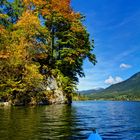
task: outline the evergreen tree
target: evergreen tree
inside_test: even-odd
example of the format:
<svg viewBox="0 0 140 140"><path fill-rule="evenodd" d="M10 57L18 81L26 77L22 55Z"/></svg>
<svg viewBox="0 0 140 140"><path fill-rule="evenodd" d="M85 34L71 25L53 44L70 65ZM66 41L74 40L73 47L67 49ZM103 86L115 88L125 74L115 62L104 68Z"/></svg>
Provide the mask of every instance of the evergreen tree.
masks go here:
<svg viewBox="0 0 140 140"><path fill-rule="evenodd" d="M38 102L42 100L46 95L47 91L43 91L42 84L46 82L50 78L54 79L57 83L58 88L60 88L68 99L72 98L71 97L71 93L73 93L76 88L76 84L78 83L78 76L82 77L84 74L82 66L85 59L88 58L91 63L96 64L96 59L93 53L93 45L89 39L89 35L86 29L82 24L83 16L79 13L73 11L70 5L70 0L46 0L48 1L40 0L15 0L14 2L10 2L3 0L0 4L1 9L0 12L0 40L1 44L0 49L0 62L1 66L0 71L1 82L0 84L1 90L0 95L5 98L14 102L17 100L25 104L29 104L31 102Z"/></svg>

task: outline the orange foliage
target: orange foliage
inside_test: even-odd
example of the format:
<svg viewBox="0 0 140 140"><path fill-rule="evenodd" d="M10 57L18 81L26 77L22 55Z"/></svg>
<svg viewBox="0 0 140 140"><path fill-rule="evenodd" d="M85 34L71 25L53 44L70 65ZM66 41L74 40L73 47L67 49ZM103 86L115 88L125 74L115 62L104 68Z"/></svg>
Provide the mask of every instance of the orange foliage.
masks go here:
<svg viewBox="0 0 140 140"><path fill-rule="evenodd" d="M8 33L5 28L4 26L0 25L0 37L3 36L7 36L8 34Z"/></svg>
<svg viewBox="0 0 140 140"><path fill-rule="evenodd" d="M27 9L30 9L30 11L32 6L36 7L35 8L35 11L37 11L41 13L43 17L44 16L54 16L56 15L58 17L62 17L67 19L71 21L75 21L79 19L80 19L81 16L80 13L75 13L72 9L70 4L71 2L71 0L23 0L25 5L26 5Z"/></svg>
<svg viewBox="0 0 140 140"><path fill-rule="evenodd" d="M5 59L9 58L10 54L11 53L7 52L0 51L0 59Z"/></svg>
<svg viewBox="0 0 140 140"><path fill-rule="evenodd" d="M32 4L35 4L33 5L38 6L46 4L46 0L23 0L24 4L27 6L28 6Z"/></svg>
<svg viewBox="0 0 140 140"><path fill-rule="evenodd" d="M43 59L48 57L48 54L44 53L39 53L35 55L35 58L39 59Z"/></svg>
<svg viewBox="0 0 140 140"><path fill-rule="evenodd" d="M32 1L34 4L39 6L40 5L46 5L47 4L47 0L32 0Z"/></svg>
<svg viewBox="0 0 140 140"><path fill-rule="evenodd" d="M75 13L72 9L70 5L70 2L72 1L68 0L46 0L48 1L42 0L24 0L25 3L29 5L32 3L42 14L43 16L47 16L50 15L50 16L54 14L58 14L56 15L59 16L66 18L70 20L74 20L76 18L80 18L80 14L79 13Z"/></svg>

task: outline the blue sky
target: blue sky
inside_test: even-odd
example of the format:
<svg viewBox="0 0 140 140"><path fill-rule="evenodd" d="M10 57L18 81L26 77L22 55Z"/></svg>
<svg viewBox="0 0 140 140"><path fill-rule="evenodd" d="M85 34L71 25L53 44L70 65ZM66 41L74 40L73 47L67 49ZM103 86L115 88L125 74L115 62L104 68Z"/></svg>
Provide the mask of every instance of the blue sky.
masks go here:
<svg viewBox="0 0 140 140"><path fill-rule="evenodd" d="M112 84L125 80L140 70L140 5L140 0L82 0L72 0L72 6L74 10L80 12L86 16L85 25L86 26L91 38L94 38L95 42L95 48L94 52L96 55L98 63L94 66L86 60L84 64L84 70L86 77L84 78L80 78L78 88L79 90L94 89L92 88L106 87Z"/></svg>

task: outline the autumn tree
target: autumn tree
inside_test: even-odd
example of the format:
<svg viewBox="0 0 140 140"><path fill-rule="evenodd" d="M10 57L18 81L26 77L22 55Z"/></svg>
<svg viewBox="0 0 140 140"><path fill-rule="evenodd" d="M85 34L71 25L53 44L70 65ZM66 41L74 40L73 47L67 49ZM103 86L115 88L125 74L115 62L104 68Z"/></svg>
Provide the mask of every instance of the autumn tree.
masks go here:
<svg viewBox="0 0 140 140"><path fill-rule="evenodd" d="M88 58L94 65L96 61L94 53L93 55L92 53L93 47L89 40L89 35L86 30L82 23L83 17L80 13L75 13L70 6L70 0L58 1L60 0L50 0L45 2L40 0L39 2L34 2L35 7L37 8L40 16L41 16L45 26L49 32L50 34L50 39L48 43L49 51L50 51L48 63L50 67L51 70L55 71L58 75L62 74L63 80L62 80L65 84L64 80L68 81L64 89L68 89L68 87L75 87L76 83L78 80L77 76L79 75L80 77L84 76L83 70L82 67L84 59L88 57Z"/></svg>
<svg viewBox="0 0 140 140"><path fill-rule="evenodd" d="M0 48L1 69L1 73L2 79L0 85L2 88L2 95L8 94L7 96L12 98L12 101L16 100L18 96L19 101L23 103L28 104L34 100L34 102L38 102L37 99L42 100L40 96L47 96L47 90L45 91L42 90L42 85L51 78L51 79L57 83L58 88L62 90L64 96L70 100L71 94L76 88L78 81L78 76L82 77L84 74L82 66L85 59L88 58L91 63L96 64L96 59L94 54L92 53L94 48L92 43L89 39L89 35L86 29L82 23L83 17L80 13L76 13L70 6L70 0L46 0L48 1L40 0L16 0L12 3L5 0L1 1L0 6L3 8L0 12L0 38L1 44Z"/></svg>
<svg viewBox="0 0 140 140"><path fill-rule="evenodd" d="M1 34L1 52L0 50L1 58L0 56L1 62L1 66L0 70L1 72L1 96L8 97L8 100L10 100L15 104L14 102L19 102L23 104L26 104L30 102L35 95L38 90L41 82L43 80L43 76L40 74L39 70L40 66L39 63L32 61L36 53L36 49L43 47L43 45L37 41L36 36L39 36L41 32L46 33L46 29L42 28L39 20L37 16L38 15L33 14L32 11L23 11L22 16L20 16L13 24L12 20L9 21L9 22L5 27L5 24L1 25L0 36ZM6 18L8 17L9 19L9 14L5 14L5 17L3 16L5 19L5 21L8 21ZM12 18L13 15L11 15L10 19ZM3 23L4 19L2 22Z"/></svg>

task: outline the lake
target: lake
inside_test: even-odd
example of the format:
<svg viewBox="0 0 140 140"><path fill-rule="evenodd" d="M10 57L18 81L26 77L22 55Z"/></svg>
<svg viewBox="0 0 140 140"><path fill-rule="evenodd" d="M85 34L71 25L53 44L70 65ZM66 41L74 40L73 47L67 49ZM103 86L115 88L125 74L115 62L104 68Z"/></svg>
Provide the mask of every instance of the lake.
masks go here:
<svg viewBox="0 0 140 140"><path fill-rule="evenodd" d="M86 140L93 128L97 128L98 132L103 138L103 140L140 140L140 102L103 101L80 101L78 102L73 102L72 106L62 105L39 106L37 107L0 107L0 140Z"/></svg>

